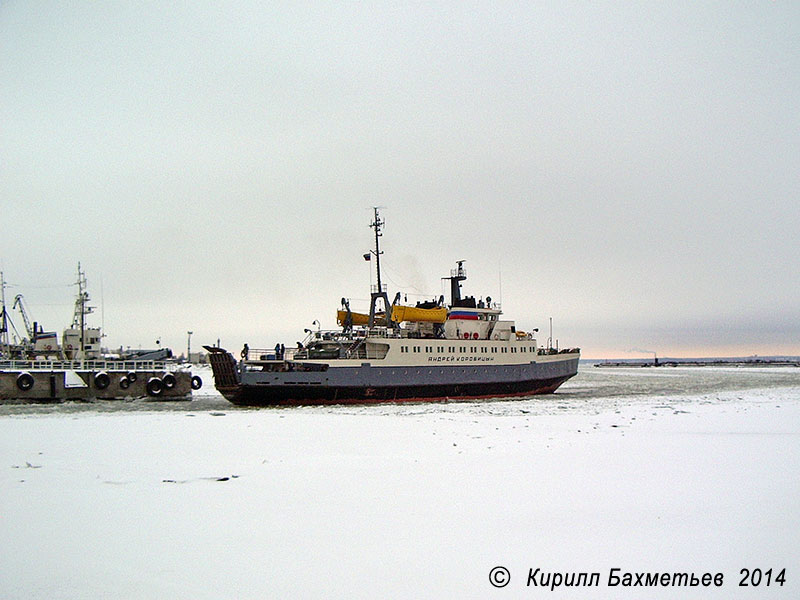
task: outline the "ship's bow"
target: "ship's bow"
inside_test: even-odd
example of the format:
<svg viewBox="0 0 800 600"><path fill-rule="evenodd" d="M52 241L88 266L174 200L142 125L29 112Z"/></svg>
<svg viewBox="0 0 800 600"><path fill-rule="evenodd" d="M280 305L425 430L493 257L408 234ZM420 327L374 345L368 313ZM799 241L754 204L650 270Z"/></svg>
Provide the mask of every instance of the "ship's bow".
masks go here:
<svg viewBox="0 0 800 600"><path fill-rule="evenodd" d="M236 361L229 351L221 348L209 346L203 346L209 352L209 361L211 365L216 388L224 397L230 401L234 401L239 395L241 390L241 383Z"/></svg>

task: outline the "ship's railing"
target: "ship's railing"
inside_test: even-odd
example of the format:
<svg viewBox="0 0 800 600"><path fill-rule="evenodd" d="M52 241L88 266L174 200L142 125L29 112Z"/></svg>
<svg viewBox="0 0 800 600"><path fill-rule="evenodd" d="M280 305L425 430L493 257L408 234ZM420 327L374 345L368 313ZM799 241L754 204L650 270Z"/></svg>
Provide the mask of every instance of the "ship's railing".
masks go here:
<svg viewBox="0 0 800 600"><path fill-rule="evenodd" d="M281 351L274 348L269 349L261 348L250 348L246 354L242 354L241 359L251 362L258 361L293 360L294 356L300 349L293 347L286 347L282 354Z"/></svg>
<svg viewBox="0 0 800 600"><path fill-rule="evenodd" d="M566 348L562 349L554 348L539 348L538 353L540 355L548 355L565 354L580 353L580 348Z"/></svg>
<svg viewBox="0 0 800 600"><path fill-rule="evenodd" d="M342 358L353 357L363 358L363 350L357 352L359 346L367 337L374 338L397 338L401 337L400 333L390 328L382 327L376 327L371 329L365 328L357 328L345 334L340 330L323 330L311 331L298 346L286 347L282 350L274 348L254 348L248 347L246 354L240 352L240 357L246 362L252 362L304 360L308 358L308 348L318 343L337 343L341 345L342 351ZM376 358L374 355L368 358Z"/></svg>
<svg viewBox="0 0 800 600"><path fill-rule="evenodd" d="M310 332L302 343L305 348L312 344L319 341L333 341L346 343L368 337L387 338L397 338L401 337L400 331L387 327L374 327L370 329L366 327L356 327L352 331L345 333L340 330L328 330L314 331Z"/></svg>
<svg viewBox="0 0 800 600"><path fill-rule="evenodd" d="M400 332L401 331L386 327L373 327L372 329L363 331L360 337L383 338L398 338L402 337Z"/></svg>
<svg viewBox="0 0 800 600"><path fill-rule="evenodd" d="M94 360L2 360L0 364L0 370L49 371L73 370L78 371L174 371L188 366L186 365L170 361L152 361Z"/></svg>

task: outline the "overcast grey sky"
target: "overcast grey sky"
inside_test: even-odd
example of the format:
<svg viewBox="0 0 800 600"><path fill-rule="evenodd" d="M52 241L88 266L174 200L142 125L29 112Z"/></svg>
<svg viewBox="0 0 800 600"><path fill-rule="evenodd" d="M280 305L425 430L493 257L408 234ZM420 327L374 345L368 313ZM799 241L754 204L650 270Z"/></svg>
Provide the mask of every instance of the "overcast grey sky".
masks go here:
<svg viewBox="0 0 800 600"><path fill-rule="evenodd" d="M634 347L667 356L800 353L800 207L800 2L522 2L376 3L290 2L3 2L0 6L0 261L8 283L7 297L23 293L33 317L58 332L71 320L78 260L87 272L91 295L104 304L92 324L105 324L108 346L152 347L156 337L181 352L191 329L193 347L220 339L225 347L292 345L315 318L332 329L340 297L351 297L356 308L369 302L370 206L384 206L386 282L390 290L436 297L455 260L466 259L465 292L502 300L505 313L522 327L546 330L551 316L561 346L582 346L585 357L635 356Z"/></svg>

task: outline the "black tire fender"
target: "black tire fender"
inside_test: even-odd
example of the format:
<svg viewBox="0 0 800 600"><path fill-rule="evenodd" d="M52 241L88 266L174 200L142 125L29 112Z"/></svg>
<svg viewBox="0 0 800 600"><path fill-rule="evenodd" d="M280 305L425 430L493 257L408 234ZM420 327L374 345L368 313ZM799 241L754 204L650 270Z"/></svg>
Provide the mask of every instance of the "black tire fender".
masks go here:
<svg viewBox="0 0 800 600"><path fill-rule="evenodd" d="M94 379L94 384L97 389L102 390L106 389L109 385L111 381L109 376L106 372L102 371L95 374Z"/></svg>
<svg viewBox="0 0 800 600"><path fill-rule="evenodd" d="M16 383L17 387L22 391L27 391L33 388L34 384L34 378L30 373L26 372L22 372L17 376Z"/></svg>
<svg viewBox="0 0 800 600"><path fill-rule="evenodd" d="M173 373L165 373L162 377L162 382L165 388L169 390L173 389L177 383L177 379Z"/></svg>
<svg viewBox="0 0 800 600"><path fill-rule="evenodd" d="M157 377L151 377L148 381L146 385L146 390L149 396L159 396L163 393L164 389L163 383L161 379Z"/></svg>

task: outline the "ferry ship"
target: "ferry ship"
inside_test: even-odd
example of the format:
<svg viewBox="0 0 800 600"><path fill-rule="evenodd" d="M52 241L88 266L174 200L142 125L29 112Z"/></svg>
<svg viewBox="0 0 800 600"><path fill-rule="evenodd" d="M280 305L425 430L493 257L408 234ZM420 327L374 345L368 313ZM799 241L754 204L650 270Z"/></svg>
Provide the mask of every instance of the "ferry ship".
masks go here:
<svg viewBox="0 0 800 600"><path fill-rule="evenodd" d="M218 391L233 404L255 406L295 404L325 404L440 401L446 400L526 396L551 393L577 373L580 352L578 348L561 349L539 346L535 337L537 330L529 332L517 330L514 321L503 318L500 306L489 297L476 301L474 296L462 297L461 283L467 279L463 260L444 278L450 281L450 301L447 305L444 298L408 306L400 304L400 293L390 302L381 278L379 241L384 223L376 208L371 226L375 232L375 250L365 255L365 259L375 258L378 285L372 288L369 313L354 313L344 297L336 318L341 329L307 331L307 337L294 348L252 349L245 345L238 360L228 351L220 347L206 346Z"/></svg>

